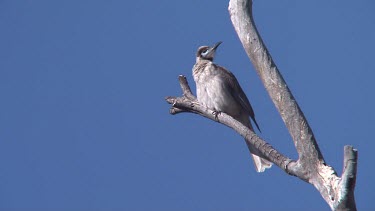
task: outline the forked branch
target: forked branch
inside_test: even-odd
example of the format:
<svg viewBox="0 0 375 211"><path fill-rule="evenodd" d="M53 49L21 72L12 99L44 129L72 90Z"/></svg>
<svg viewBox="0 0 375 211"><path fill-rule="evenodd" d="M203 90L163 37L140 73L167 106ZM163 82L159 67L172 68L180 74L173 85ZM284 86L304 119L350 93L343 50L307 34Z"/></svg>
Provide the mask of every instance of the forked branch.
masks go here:
<svg viewBox="0 0 375 211"><path fill-rule="evenodd" d="M326 164L310 127L300 108L275 64L257 31L252 15L252 0L231 0L229 4L229 12L234 27L242 43L245 50L253 64L259 76L281 116L292 137L295 146L299 156L298 160L294 161L279 152L249 129L225 113L214 114L214 111L207 108L200 104L192 93L184 76L180 76L179 79L183 93L183 97L166 97L166 101L173 105L169 113L176 114L183 112L188 112L195 113L230 127L246 139L247 142L256 147L262 155L289 174L297 177L313 185L320 193L332 210L356 210L354 191L356 179L357 167L357 150L350 146L345 146L344 151L344 168L341 177L338 177L334 169Z"/></svg>
<svg viewBox="0 0 375 211"><path fill-rule="evenodd" d="M304 115L288 87L262 40L256 28L252 13L252 0L230 0L228 8L233 25L241 41L246 52L253 64L259 76L282 118L292 137L294 144L299 155L297 163L298 169L297 175L304 175L302 179L315 186L332 210L356 210L354 195L356 172L357 151L349 146L345 147L344 165L347 167L341 177L338 177L336 173L332 167L326 165L312 131Z"/></svg>

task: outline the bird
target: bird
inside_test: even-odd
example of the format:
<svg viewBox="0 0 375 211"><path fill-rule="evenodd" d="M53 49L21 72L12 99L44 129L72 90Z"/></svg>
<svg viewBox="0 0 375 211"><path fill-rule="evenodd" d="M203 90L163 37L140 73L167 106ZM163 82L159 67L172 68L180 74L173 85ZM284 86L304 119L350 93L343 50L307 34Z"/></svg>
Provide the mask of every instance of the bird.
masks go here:
<svg viewBox="0 0 375 211"><path fill-rule="evenodd" d="M218 65L213 62L215 55L217 49L222 42L218 42L211 47L209 46L200 46L196 53L196 62L193 67L192 72L194 80L196 84L197 101L217 113L223 112L229 115L253 131L254 131L249 118L250 117L260 132L260 128L255 118L254 112L247 97L233 73L223 67ZM272 163L266 159L262 157L261 153L253 146L247 142L246 143L253 158L255 167L257 172L263 172L272 166Z"/></svg>

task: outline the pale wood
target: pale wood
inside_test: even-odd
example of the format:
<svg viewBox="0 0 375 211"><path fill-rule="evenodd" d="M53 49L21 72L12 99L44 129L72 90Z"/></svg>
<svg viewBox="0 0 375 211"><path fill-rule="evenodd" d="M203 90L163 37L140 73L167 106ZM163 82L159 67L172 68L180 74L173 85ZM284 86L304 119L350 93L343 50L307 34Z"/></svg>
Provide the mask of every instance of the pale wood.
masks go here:
<svg viewBox="0 0 375 211"><path fill-rule="evenodd" d="M356 149L351 146L345 146L344 151L344 167L341 177L338 177L334 169L325 163L324 159L313 133L304 115L293 96L262 40L256 28L252 15L252 1L248 0L231 0L228 8L233 25L245 50L253 64L260 78L281 116L292 137L295 146L299 156L297 161L292 160L276 150L268 143L259 137L252 131L225 113L218 113L207 108L200 104L192 93L185 77L179 76L180 85L183 92L183 97L166 97L166 101L172 105L169 113L176 114L183 112L188 112L195 113L230 127L245 138L246 142L252 145L262 153L265 158L269 160L282 169L287 173L311 184L315 187L332 210L356 210L356 206L354 192L356 179L358 154Z"/></svg>

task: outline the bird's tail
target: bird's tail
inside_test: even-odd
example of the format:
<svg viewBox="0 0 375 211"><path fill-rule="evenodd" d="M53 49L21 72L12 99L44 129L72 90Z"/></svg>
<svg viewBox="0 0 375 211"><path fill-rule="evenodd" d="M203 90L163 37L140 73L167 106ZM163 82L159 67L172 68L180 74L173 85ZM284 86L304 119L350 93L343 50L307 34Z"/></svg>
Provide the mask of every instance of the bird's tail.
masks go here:
<svg viewBox="0 0 375 211"><path fill-rule="evenodd" d="M245 141L252 156L257 173L258 172L263 172L267 169L272 167L273 163L269 161L264 158L260 157L261 153L255 147L250 144L245 140ZM254 130L248 118L247 118L242 120L243 124L250 128L253 132ZM259 130L259 127L256 123L256 125Z"/></svg>
<svg viewBox="0 0 375 211"><path fill-rule="evenodd" d="M258 172L263 172L267 169L272 167L273 163L269 161L256 155L258 150L256 149L245 140L252 156L257 173Z"/></svg>

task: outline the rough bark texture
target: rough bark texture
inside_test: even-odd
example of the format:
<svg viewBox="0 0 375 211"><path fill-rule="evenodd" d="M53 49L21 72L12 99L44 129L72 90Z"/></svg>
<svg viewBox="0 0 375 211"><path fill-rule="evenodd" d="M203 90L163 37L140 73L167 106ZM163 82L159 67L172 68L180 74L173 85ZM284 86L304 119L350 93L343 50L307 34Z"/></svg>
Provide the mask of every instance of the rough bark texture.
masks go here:
<svg viewBox="0 0 375 211"><path fill-rule="evenodd" d="M248 0L231 0L229 4L229 12L234 27L242 43L245 50L253 64L259 76L281 116L292 137L294 143L299 156L298 160L294 161L279 152L242 124L224 113L216 113L200 104L192 93L184 76L180 76L179 79L183 93L183 97L166 97L166 101L173 105L169 113L176 114L183 112L188 112L195 113L233 128L237 132L246 139L246 141L254 146L269 160L289 174L297 177L313 185L320 193L332 210L356 210L354 192L357 168L357 151L350 146L345 146L344 151L344 166L342 176L338 177L334 169L326 164L316 141L313 133L307 121L270 55L257 31L252 15L252 1Z"/></svg>

